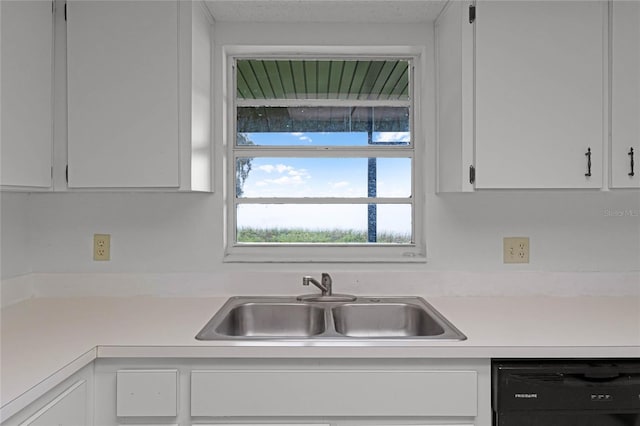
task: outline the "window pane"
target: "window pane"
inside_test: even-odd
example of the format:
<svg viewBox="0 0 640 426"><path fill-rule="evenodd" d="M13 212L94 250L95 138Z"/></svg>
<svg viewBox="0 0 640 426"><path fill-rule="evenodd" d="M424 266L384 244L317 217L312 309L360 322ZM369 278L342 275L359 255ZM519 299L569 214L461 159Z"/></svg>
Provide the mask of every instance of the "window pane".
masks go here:
<svg viewBox="0 0 640 426"><path fill-rule="evenodd" d="M369 144L378 145L409 145L410 141L409 107L238 107L237 112L237 145L251 144L255 145L298 146L365 146Z"/></svg>
<svg viewBox="0 0 640 426"><path fill-rule="evenodd" d="M373 204L367 205L326 205L312 204L306 205L284 204L242 204L237 206L237 243L360 243L411 244L411 205L402 205Z"/></svg>
<svg viewBox="0 0 640 426"><path fill-rule="evenodd" d="M411 91L412 68L408 59L368 59L363 57L350 59L297 59L235 59L236 98L234 124L236 139L229 152L235 174L236 197L229 200L235 204L229 218L237 226L228 240L239 246L238 253L248 250L248 244L380 245L384 244L409 245L414 243L413 229L414 203L413 196L414 156L412 134L413 97Z"/></svg>
<svg viewBox="0 0 640 426"><path fill-rule="evenodd" d="M409 62L405 60L278 60L238 59L236 63L237 99L348 99L371 100L409 100Z"/></svg>
<svg viewBox="0 0 640 426"><path fill-rule="evenodd" d="M411 197L411 158L312 158L240 157L236 160L237 197L387 197Z"/></svg>

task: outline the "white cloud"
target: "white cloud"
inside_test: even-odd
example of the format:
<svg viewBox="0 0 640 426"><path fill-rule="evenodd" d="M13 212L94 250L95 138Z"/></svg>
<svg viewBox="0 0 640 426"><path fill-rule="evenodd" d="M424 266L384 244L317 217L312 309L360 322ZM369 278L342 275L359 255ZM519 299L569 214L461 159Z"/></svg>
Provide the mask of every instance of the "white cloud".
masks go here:
<svg viewBox="0 0 640 426"><path fill-rule="evenodd" d="M300 168L300 169L284 164L267 164L256 167L257 170L270 174L274 174L279 175L279 177L260 179L253 184L257 187L266 187L270 185L286 186L284 185L295 186L304 184L311 178L308 170Z"/></svg>
<svg viewBox="0 0 640 426"><path fill-rule="evenodd" d="M298 176L306 178L311 177L306 169L291 169L293 170L289 170L287 174L290 176Z"/></svg>
<svg viewBox="0 0 640 426"><path fill-rule="evenodd" d="M257 170L264 171L262 172L270 173L274 171L275 170L275 166L268 164L264 165L262 165L257 167Z"/></svg>
<svg viewBox="0 0 640 426"><path fill-rule="evenodd" d="M376 132L373 136L374 142L410 142L410 132Z"/></svg>
<svg viewBox="0 0 640 426"><path fill-rule="evenodd" d="M283 164L279 164L275 166L276 171L281 174L285 172L289 172L295 169L291 166L288 166Z"/></svg>
<svg viewBox="0 0 640 426"><path fill-rule="evenodd" d="M341 181L339 182L331 183L332 188L336 189L339 188L343 188L349 186L350 183L347 181Z"/></svg>
<svg viewBox="0 0 640 426"><path fill-rule="evenodd" d="M304 184L305 180L303 176L297 175L290 176L286 175L275 179L266 179L260 182L265 184L286 185L297 185Z"/></svg>
<svg viewBox="0 0 640 426"><path fill-rule="evenodd" d="M308 176L308 171L305 169L297 169L291 166L283 164L271 165L273 164L265 164L257 167L255 169L269 174L275 172L279 174L300 175L304 175Z"/></svg>
<svg viewBox="0 0 640 426"><path fill-rule="evenodd" d="M300 132L292 132L291 135L297 137L300 141L305 142L311 143L312 141L312 139L308 136L304 134L306 133Z"/></svg>

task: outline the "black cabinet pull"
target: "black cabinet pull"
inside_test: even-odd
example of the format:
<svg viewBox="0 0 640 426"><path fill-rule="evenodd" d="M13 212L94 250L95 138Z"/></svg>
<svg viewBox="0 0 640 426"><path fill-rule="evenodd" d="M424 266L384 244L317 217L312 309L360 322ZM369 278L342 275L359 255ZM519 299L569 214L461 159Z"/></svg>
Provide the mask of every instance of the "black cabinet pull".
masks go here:
<svg viewBox="0 0 640 426"><path fill-rule="evenodd" d="M591 172L591 150L589 147L587 151L585 154L585 155L587 158L587 172L585 175L586 177L590 177L592 175Z"/></svg>
<svg viewBox="0 0 640 426"><path fill-rule="evenodd" d="M628 174L628 176L632 177L635 175L634 170L634 150L632 146L628 154L630 158L630 171Z"/></svg>

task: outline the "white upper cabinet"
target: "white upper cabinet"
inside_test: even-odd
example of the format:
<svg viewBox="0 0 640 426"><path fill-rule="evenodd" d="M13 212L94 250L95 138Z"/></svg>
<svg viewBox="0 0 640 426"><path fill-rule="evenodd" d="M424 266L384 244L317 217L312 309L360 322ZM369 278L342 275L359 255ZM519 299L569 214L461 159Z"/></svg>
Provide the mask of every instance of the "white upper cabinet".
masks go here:
<svg viewBox="0 0 640 426"><path fill-rule="evenodd" d="M178 71L178 3L169 1L153 2L128 1L124 2L86 2L76 1L67 3L68 117L68 133L69 187L179 187Z"/></svg>
<svg viewBox="0 0 640 426"><path fill-rule="evenodd" d="M447 34L457 34L460 43L458 64L460 83L448 84L452 74L445 67L455 68L456 64L443 60L442 53L438 57L439 187L440 191L468 191L473 189L528 188L602 188L603 147L605 138L606 102L605 96L607 55L606 51L607 3L597 1L478 1L475 6L475 20L469 18L469 4L461 5L454 1L437 22L438 53L447 51ZM445 104L448 98L462 105L463 116L451 119L452 110ZM469 48L475 44L475 64L469 66ZM461 137L449 129L457 123L462 128ZM471 183L468 169L475 166L475 183ZM458 15L459 19L446 20L447 14ZM459 33L451 32L452 24L461 29ZM452 167L460 171L453 174L448 169ZM475 27L475 34L469 32L469 27Z"/></svg>
<svg viewBox="0 0 640 426"><path fill-rule="evenodd" d="M640 173L637 167L640 151L640 1L613 1L612 6L612 90L611 94L612 120L611 135L612 139L611 152L611 187L640 187Z"/></svg>
<svg viewBox="0 0 640 426"><path fill-rule="evenodd" d="M602 186L602 160L605 114L604 84L606 3L595 1L542 2L538 1L479 1L476 7L476 188L598 188Z"/></svg>
<svg viewBox="0 0 640 426"><path fill-rule="evenodd" d="M69 1L67 5L68 181L69 188L160 188L180 190L210 190L210 73L204 77L192 67L192 50L207 55L197 63L210 69L211 21L201 18L204 11L197 3L172 1ZM197 170L205 171L206 176L191 176ZM197 92L192 106L192 90Z"/></svg>
<svg viewBox="0 0 640 426"><path fill-rule="evenodd" d="M0 183L3 189L47 189L51 187L52 148L52 115L53 24L52 1L0 1L0 3L1 31L1 90Z"/></svg>
<svg viewBox="0 0 640 426"><path fill-rule="evenodd" d="M442 192L474 191L474 187L470 179L469 173L474 161L473 154L473 116L474 112L473 97L474 54L473 49L473 26L469 21L469 4L461 1L451 1L436 22L436 41L438 96L438 189Z"/></svg>

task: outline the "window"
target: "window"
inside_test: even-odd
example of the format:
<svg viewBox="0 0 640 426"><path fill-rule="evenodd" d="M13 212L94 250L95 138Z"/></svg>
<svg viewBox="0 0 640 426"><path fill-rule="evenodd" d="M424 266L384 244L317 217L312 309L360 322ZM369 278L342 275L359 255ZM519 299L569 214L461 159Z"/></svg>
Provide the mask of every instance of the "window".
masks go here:
<svg viewBox="0 0 640 426"><path fill-rule="evenodd" d="M416 170L414 61L413 57L308 57L231 56L233 84L229 91L234 95L230 113L233 123L229 141L228 163L227 260L322 261L415 261L424 255L418 237L421 228L414 218L421 217L420 197L416 197Z"/></svg>

